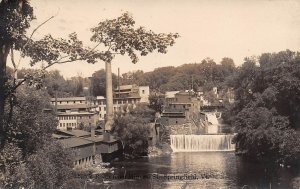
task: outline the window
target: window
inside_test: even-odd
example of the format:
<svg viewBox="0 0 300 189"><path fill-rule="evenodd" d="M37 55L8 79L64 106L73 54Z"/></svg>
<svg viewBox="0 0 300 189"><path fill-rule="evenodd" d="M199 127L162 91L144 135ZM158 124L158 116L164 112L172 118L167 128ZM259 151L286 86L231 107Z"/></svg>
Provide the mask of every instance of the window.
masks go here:
<svg viewBox="0 0 300 189"><path fill-rule="evenodd" d="M100 106L99 110L101 111L102 108Z"/></svg>
<svg viewBox="0 0 300 189"><path fill-rule="evenodd" d="M104 111L106 111L106 107L104 107Z"/></svg>
<svg viewBox="0 0 300 189"><path fill-rule="evenodd" d="M145 90L142 90L142 94L145 94Z"/></svg>
<svg viewBox="0 0 300 189"><path fill-rule="evenodd" d="M63 123L63 127L65 127L65 123Z"/></svg>

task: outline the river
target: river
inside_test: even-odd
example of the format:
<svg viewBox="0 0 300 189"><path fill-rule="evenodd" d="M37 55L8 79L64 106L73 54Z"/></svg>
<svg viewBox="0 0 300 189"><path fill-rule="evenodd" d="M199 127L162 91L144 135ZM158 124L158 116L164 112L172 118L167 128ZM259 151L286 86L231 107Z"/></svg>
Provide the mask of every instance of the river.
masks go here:
<svg viewBox="0 0 300 189"><path fill-rule="evenodd" d="M177 152L161 157L147 157L132 161L119 162L111 164L115 168L113 173L106 174L104 180L102 177L97 180L101 181L105 180L105 184L94 186L89 185L87 188L131 189L146 189L150 188L161 189L211 189L222 188L226 189L231 188L258 189L262 188L283 189L293 188L290 185L292 179L296 173L288 169L281 168L276 171L270 171L256 164L243 161L232 152Z"/></svg>

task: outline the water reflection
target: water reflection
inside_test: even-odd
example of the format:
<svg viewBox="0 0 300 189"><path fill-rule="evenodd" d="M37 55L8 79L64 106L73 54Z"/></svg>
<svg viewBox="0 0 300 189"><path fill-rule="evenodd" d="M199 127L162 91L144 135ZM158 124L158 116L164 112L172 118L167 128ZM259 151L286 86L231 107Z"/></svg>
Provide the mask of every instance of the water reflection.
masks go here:
<svg viewBox="0 0 300 189"><path fill-rule="evenodd" d="M161 157L145 158L137 160L133 162L122 162L114 163L113 165L116 169L113 174L109 174L104 185L94 187L90 186L86 188L105 188L116 189L120 188L125 189L145 189L149 188L168 189L197 189L201 188L205 189L226 188L240 188L249 189L270 188L274 189L279 188L287 189L291 188L289 185L292 176L291 172L285 169L281 169L276 171L272 170L267 170L256 164L244 162L232 152L191 152L187 153L173 153L172 155ZM117 175L119 179L108 179Z"/></svg>

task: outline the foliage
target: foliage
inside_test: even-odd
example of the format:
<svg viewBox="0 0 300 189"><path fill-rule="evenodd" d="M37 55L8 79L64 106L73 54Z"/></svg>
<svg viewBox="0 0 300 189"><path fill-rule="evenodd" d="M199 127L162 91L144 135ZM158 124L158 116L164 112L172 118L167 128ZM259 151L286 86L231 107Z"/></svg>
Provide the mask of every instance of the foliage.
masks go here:
<svg viewBox="0 0 300 189"><path fill-rule="evenodd" d="M263 54L258 60L261 66L257 66L255 59L251 58L245 59L245 63L240 67L236 76L232 83L235 88L236 103L230 109L230 113L232 124L238 133L235 139L238 148L237 150L245 156L254 160L276 162L290 164L299 162L300 154L300 142L298 130L299 130L300 100L300 53L287 50L278 53L268 54Z"/></svg>
<svg viewBox="0 0 300 189"><path fill-rule="evenodd" d="M56 117L53 111L51 113L43 110L51 108L49 103L49 99L45 91L40 91L32 90L32 88L24 86L19 89L17 95L16 101L16 105L13 109L12 119L10 123L7 131L8 135L8 140L16 143L20 148L25 156L33 153L43 146L45 142L49 140L52 136L52 134L56 128L57 124Z"/></svg>
<svg viewBox="0 0 300 189"><path fill-rule="evenodd" d="M0 156L1 165L1 169L5 169L5 172L0 173L0 187L3 188L19 188L29 186L32 184L32 179L31 181L30 176L28 173L27 167L22 157L22 153L21 149L14 144L12 143L8 143L4 148Z"/></svg>
<svg viewBox="0 0 300 189"><path fill-rule="evenodd" d="M115 116L115 120L112 129L113 134L120 140L122 141L124 149L124 154L134 157L147 154L148 148L148 140L150 133L150 127L149 123L153 121L155 112L147 107L147 105L142 104L138 104L136 108L130 107L124 107L123 112L121 112Z"/></svg>
<svg viewBox="0 0 300 189"><path fill-rule="evenodd" d="M106 75L104 68L93 73L91 79L91 92L93 96L106 96L106 77L105 73ZM113 89L114 88L116 88L117 84L117 76L114 74L112 74Z"/></svg>
<svg viewBox="0 0 300 189"><path fill-rule="evenodd" d="M212 59L207 58L198 63L185 64L178 67L165 67L157 68L153 71L144 73L139 70L135 72L129 72L122 75L122 84L130 84L149 85L152 91L158 92L162 92L176 90L183 90L192 89L195 91L203 90L208 91L212 90L213 87L217 87L220 89L225 89L230 86L227 82L227 78L232 76L236 71L236 68L232 59L228 58L223 58L220 64L216 64Z"/></svg>
<svg viewBox="0 0 300 189"><path fill-rule="evenodd" d="M28 170L31 176L31 178L34 182L34 188L58 188L62 186L71 178L72 172L73 160L70 154L72 154L64 149L59 142L54 142L52 141L45 145L41 148L34 154L29 157L27 162L28 166Z"/></svg>
<svg viewBox="0 0 300 189"><path fill-rule="evenodd" d="M162 113L164 102L165 96L163 95L155 95L157 94L153 95L153 94L149 96L149 108L150 108L156 111L157 112Z"/></svg>
<svg viewBox="0 0 300 189"><path fill-rule="evenodd" d="M107 20L101 22L95 27L91 29L92 33L91 41L102 44L109 49L105 53L108 55L107 59L100 59L106 62L111 62L115 54L128 55L133 63L138 63L138 57L137 53L140 53L141 56L145 56L149 53L153 53L156 49L158 53L167 53L167 46L173 46L175 42L175 39L180 36L177 34L165 34L161 33L157 34L152 31L148 31L142 27L135 28L135 22L132 17L129 13L124 13L119 17L115 19Z"/></svg>
<svg viewBox="0 0 300 189"><path fill-rule="evenodd" d="M42 188L51 188L53 183L54 189L64 184L69 177L70 171L72 168L72 160L68 152L58 143L53 141L52 134L56 127L57 126L56 117L51 109L46 91L38 90L32 90L32 87L27 87L26 85L19 88L16 94L15 106L13 106L11 119L8 124L7 133L8 134L6 143L3 150L1 153L0 164L2 171L4 168L3 176L0 180L2 185L6 185L7 188L25 187Z"/></svg>

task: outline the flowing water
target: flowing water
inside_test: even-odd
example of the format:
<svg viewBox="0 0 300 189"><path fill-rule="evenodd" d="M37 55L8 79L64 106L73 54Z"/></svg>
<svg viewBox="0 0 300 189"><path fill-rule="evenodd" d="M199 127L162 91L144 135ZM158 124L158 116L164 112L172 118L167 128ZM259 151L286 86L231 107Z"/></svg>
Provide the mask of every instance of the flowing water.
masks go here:
<svg viewBox="0 0 300 189"><path fill-rule="evenodd" d="M174 152L172 154L158 157L147 157L136 160L112 163L114 171L101 176L94 181L102 184L95 184L95 182L86 185L85 188L97 189L101 188L106 189L183 189L240 189L292 189L291 184L291 180L297 175L299 171L295 170L280 168L267 168L262 165L246 162L234 154L234 146L231 142L233 135L216 134L214 135L170 135L171 145Z"/></svg>
<svg viewBox="0 0 300 189"><path fill-rule="evenodd" d="M233 135L229 134L228 135L222 134L216 134L212 135L172 135L170 136L171 142L171 147L174 152L183 152L188 151L186 152L201 151L234 151L235 147L235 146L232 142Z"/></svg>
<svg viewBox="0 0 300 189"><path fill-rule="evenodd" d="M266 170L263 166L252 163L244 162L232 152L178 152L167 156L142 158L134 161L118 162L111 165L115 168L113 173L106 174L104 179L101 178L97 181L105 180L105 184L99 185L87 185L87 189L91 188L96 189L100 188L107 189L160 189L216 189L220 188L225 189L236 189L240 188L247 189L293 189L290 185L292 178L296 175L290 170L281 168L277 170Z"/></svg>

